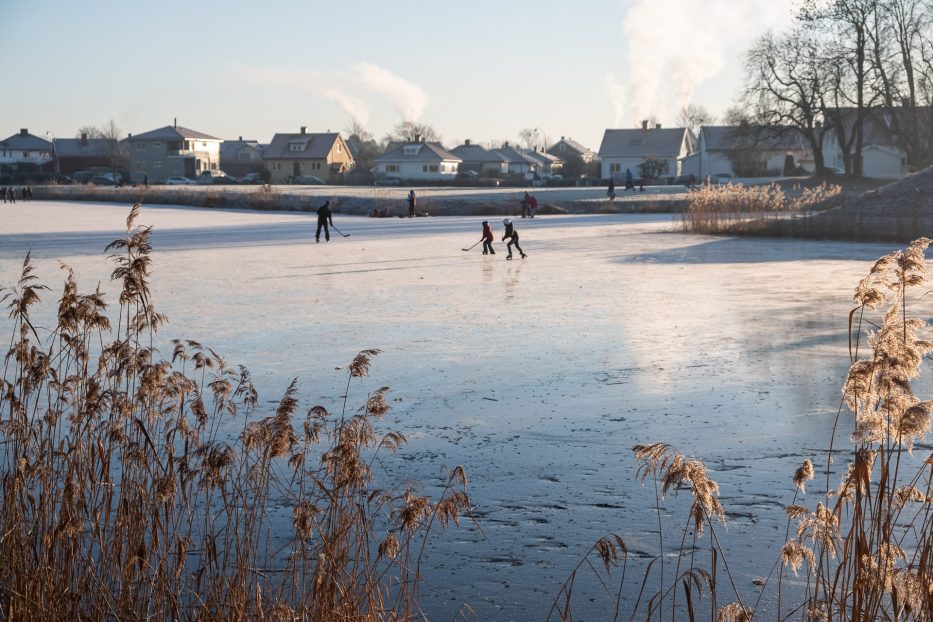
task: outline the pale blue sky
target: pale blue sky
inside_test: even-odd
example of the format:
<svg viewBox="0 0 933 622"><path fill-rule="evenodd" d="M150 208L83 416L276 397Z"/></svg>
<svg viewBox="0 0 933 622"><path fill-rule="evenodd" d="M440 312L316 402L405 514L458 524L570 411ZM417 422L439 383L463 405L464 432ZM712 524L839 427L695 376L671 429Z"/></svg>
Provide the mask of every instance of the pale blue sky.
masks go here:
<svg viewBox="0 0 933 622"><path fill-rule="evenodd" d="M292 1L252 1L0 0L0 83L5 94L0 112L0 139L27 127L33 134L72 138L81 125L102 125L112 118L124 132L139 133L173 123L226 139L242 136L268 142L275 132L295 131L303 124L311 131L344 130L354 114L378 138L407 116L435 127L450 148L470 137L474 142L516 140L521 128L540 127L551 142L565 134L596 150L607 127L631 127L650 116L671 127L682 104L690 100L721 116L741 86L741 52L768 28L783 29L789 21L793 0L476 0L458 3L416 0Z"/></svg>

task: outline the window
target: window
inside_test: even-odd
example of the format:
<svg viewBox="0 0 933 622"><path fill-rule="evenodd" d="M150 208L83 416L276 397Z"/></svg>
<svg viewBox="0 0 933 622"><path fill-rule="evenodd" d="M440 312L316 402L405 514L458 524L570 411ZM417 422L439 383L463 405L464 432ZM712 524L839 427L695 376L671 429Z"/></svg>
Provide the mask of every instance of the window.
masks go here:
<svg viewBox="0 0 933 622"><path fill-rule="evenodd" d="M336 146L336 152L338 153L342 153L342 147L340 143L339 142Z"/></svg>
<svg viewBox="0 0 933 622"><path fill-rule="evenodd" d="M139 151L145 151L146 147L146 143L142 142L137 142L136 145L136 150Z"/></svg>
<svg viewBox="0 0 933 622"><path fill-rule="evenodd" d="M314 162L311 167L313 171L314 170L320 170L321 168L321 163L319 162Z"/></svg>
<svg viewBox="0 0 933 622"><path fill-rule="evenodd" d="M403 147L403 153L406 155L417 155L420 150L420 145L412 145Z"/></svg>
<svg viewBox="0 0 933 622"><path fill-rule="evenodd" d="M160 141L156 141L152 143L153 148L161 148L162 146L162 142Z"/></svg>
<svg viewBox="0 0 933 622"><path fill-rule="evenodd" d="M399 172L399 166L396 164L390 164L386 165L386 172Z"/></svg>
<svg viewBox="0 0 933 622"><path fill-rule="evenodd" d="M161 169L162 167L162 162L157 160L153 162L153 168L156 169Z"/></svg>
<svg viewBox="0 0 933 622"><path fill-rule="evenodd" d="M28 151L23 151L23 156L24 158L28 158L29 155Z"/></svg>
<svg viewBox="0 0 933 622"><path fill-rule="evenodd" d="M137 172L145 173L147 169L145 160L141 162L137 162L136 168Z"/></svg>
<svg viewBox="0 0 933 622"><path fill-rule="evenodd" d="M289 151L292 152L302 152L304 149L304 145L301 143L293 143L289 145Z"/></svg>
<svg viewBox="0 0 933 622"><path fill-rule="evenodd" d="M438 165L434 164L432 165L424 165L423 168L423 172L438 172Z"/></svg>
<svg viewBox="0 0 933 622"><path fill-rule="evenodd" d="M610 166L610 172L612 173L621 172L621 164L619 163L611 163Z"/></svg>

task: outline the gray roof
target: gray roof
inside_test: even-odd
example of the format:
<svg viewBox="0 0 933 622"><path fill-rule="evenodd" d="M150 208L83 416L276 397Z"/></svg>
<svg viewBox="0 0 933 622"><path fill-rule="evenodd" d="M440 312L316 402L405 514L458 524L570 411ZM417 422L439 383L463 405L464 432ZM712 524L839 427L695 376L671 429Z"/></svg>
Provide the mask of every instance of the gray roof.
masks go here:
<svg viewBox="0 0 933 622"><path fill-rule="evenodd" d="M450 153L458 157L465 163L487 163L492 162L498 164L505 162L503 155L495 151L486 149L478 145L468 145L464 144L451 149Z"/></svg>
<svg viewBox="0 0 933 622"><path fill-rule="evenodd" d="M375 158L375 162L399 161L428 162L451 161L459 162L463 159L445 150L439 143L426 142L422 143L407 143L401 144L389 149L379 157ZM404 152L406 147L411 147L413 146L420 146L419 152L412 154L407 154Z"/></svg>
<svg viewBox="0 0 933 622"><path fill-rule="evenodd" d="M4 148L14 150L45 150L50 151L52 147L52 143L48 141L28 133L21 132L11 136L0 143Z"/></svg>
<svg viewBox="0 0 933 622"><path fill-rule="evenodd" d="M684 128L651 128L647 129L638 128L634 129L606 129L598 154L601 158L614 157L660 157L675 158L679 156L686 131Z"/></svg>
<svg viewBox="0 0 933 622"><path fill-rule="evenodd" d="M755 147L763 149L799 149L804 148L802 137L799 132L787 127L779 126L742 125L738 126L702 126L700 130L706 151L729 151L740 148Z"/></svg>
<svg viewBox="0 0 933 622"><path fill-rule="evenodd" d="M540 164L540 160L531 157L529 151L524 149L518 149L511 147L503 147L494 151L502 156L505 162L511 163Z"/></svg>
<svg viewBox="0 0 933 622"><path fill-rule="evenodd" d="M263 154L263 160L279 159L300 160L311 159L318 160L327 158L339 137L339 133L276 133ZM303 147L301 151L291 151L291 144L299 144Z"/></svg>
<svg viewBox="0 0 933 622"><path fill-rule="evenodd" d="M593 151L574 140L569 138L564 138L556 143L548 149L548 153L560 152L559 147L562 143L570 150L581 155L597 155Z"/></svg>
<svg viewBox="0 0 933 622"><path fill-rule="evenodd" d="M249 147L261 152L263 152L265 148L256 141L254 140L241 140L224 140L220 146L220 155L222 159L228 159L235 158L237 153L244 148Z"/></svg>
<svg viewBox="0 0 933 622"><path fill-rule="evenodd" d="M111 153L111 141L108 139L84 139L75 138L71 139L54 139L55 151L55 155L60 158L79 157L108 157Z"/></svg>
<svg viewBox="0 0 933 622"><path fill-rule="evenodd" d="M127 138L131 142L139 140L164 140L168 141L189 139L221 141L222 139L193 130L179 126L173 126L169 125L161 128L133 136Z"/></svg>

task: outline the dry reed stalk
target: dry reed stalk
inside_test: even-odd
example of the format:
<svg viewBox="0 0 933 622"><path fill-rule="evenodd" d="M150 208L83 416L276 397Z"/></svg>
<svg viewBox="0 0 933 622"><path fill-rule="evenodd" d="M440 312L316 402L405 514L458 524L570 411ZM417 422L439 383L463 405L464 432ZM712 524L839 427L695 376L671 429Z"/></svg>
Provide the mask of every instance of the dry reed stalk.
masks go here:
<svg viewBox="0 0 933 622"><path fill-rule="evenodd" d="M471 512L465 470L456 467L438 501L412 493L375 488L373 466L381 450L395 451L406 442L400 432L377 433L375 424L387 413L386 386L371 392L357 413L339 421L317 405L300 418L296 381L289 383L273 415L255 417L259 400L246 368L230 368L219 354L194 341L174 341L171 361L158 359L157 330L166 319L156 311L150 293L150 229L135 224L140 208L138 201L129 212L126 236L108 246L120 287L119 306L110 313L100 290L82 295L69 269L58 305L57 324L43 344L29 316L46 288L38 283L28 255L17 284L0 295L9 310L12 328L0 394L0 559L0 616L17 620L129 619L257 619L360 620L413 619L419 615L419 568L435 517L444 528ZM375 350L365 350L351 363L349 379L367 376ZM222 421L242 416L242 434L233 442L221 442ZM292 530L283 549L273 524L288 506Z"/></svg>

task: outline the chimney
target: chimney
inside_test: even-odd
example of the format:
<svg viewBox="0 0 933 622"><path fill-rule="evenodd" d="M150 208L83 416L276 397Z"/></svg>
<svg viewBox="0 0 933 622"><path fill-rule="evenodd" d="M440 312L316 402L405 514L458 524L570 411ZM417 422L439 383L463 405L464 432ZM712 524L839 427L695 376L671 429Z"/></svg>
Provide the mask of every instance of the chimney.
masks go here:
<svg viewBox="0 0 933 622"><path fill-rule="evenodd" d="M238 141L241 142L243 141L242 136L241 134L238 138Z"/></svg>
<svg viewBox="0 0 933 622"><path fill-rule="evenodd" d="M470 146L470 139L465 139L464 144L466 146Z"/></svg>
<svg viewBox="0 0 933 622"><path fill-rule="evenodd" d="M565 139L565 136L561 136L560 139L562 141L566 140Z"/></svg>
<svg viewBox="0 0 933 622"><path fill-rule="evenodd" d="M642 128L643 130L647 130L648 128L648 120L643 120L642 123Z"/></svg>
<svg viewBox="0 0 933 622"><path fill-rule="evenodd" d="M509 142L507 141L503 143L503 148L509 148Z"/></svg>
<svg viewBox="0 0 933 622"><path fill-rule="evenodd" d="M306 126L301 126L300 129L300 134L305 136L307 128Z"/></svg>
<svg viewBox="0 0 933 622"><path fill-rule="evenodd" d="M21 136L27 136L28 134L28 129L26 128L21 128L20 133Z"/></svg>
<svg viewBox="0 0 933 622"><path fill-rule="evenodd" d="M655 125L655 129L661 129L662 126L661 123L656 123Z"/></svg>
<svg viewBox="0 0 933 622"><path fill-rule="evenodd" d="M176 117L174 118L173 119L173 128L177 129L177 117Z"/></svg>
<svg viewBox="0 0 933 622"><path fill-rule="evenodd" d="M422 135L420 134L415 134L414 138L414 142L417 143L423 142L422 141Z"/></svg>
<svg viewBox="0 0 933 622"><path fill-rule="evenodd" d="M81 139L80 144L83 146L87 146L88 142L87 134L88 133L84 132L81 135Z"/></svg>

